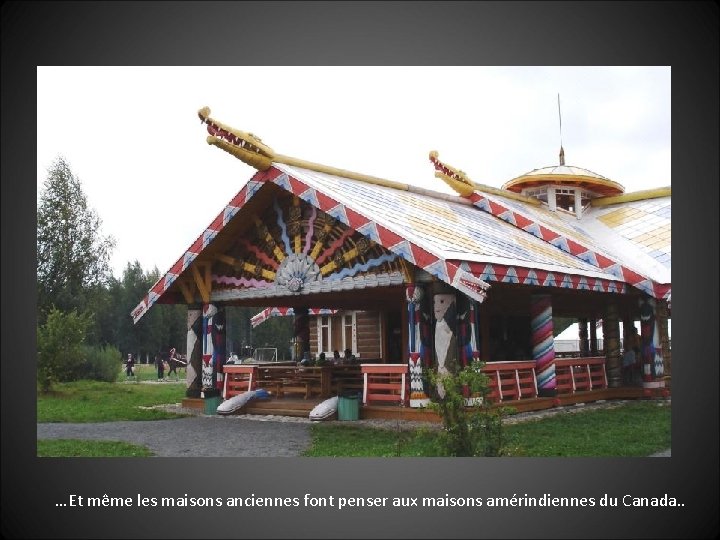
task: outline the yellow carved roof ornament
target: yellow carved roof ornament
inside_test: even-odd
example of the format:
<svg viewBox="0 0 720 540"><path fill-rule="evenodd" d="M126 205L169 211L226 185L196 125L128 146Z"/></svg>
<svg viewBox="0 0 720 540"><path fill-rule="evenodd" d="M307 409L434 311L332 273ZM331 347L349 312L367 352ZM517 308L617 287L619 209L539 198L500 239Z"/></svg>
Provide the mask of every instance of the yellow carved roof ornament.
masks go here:
<svg viewBox="0 0 720 540"><path fill-rule="evenodd" d="M269 169L275 157L274 151L268 146L262 143L261 139L253 134L234 129L210 117L210 107L203 107L197 112L201 122L207 125L208 136L206 140L208 144L213 145L229 153L249 165L261 171Z"/></svg>
<svg viewBox="0 0 720 540"><path fill-rule="evenodd" d="M439 198L449 197L446 195L406 184L312 162L276 153L257 136L253 134L234 129L210 117L211 112L209 107L203 107L197 112L202 123L207 125L208 136L206 140L208 144L215 146L230 154L258 170L264 171L270 168L273 163L279 163L382 186L395 189L419 193Z"/></svg>
<svg viewBox="0 0 720 540"><path fill-rule="evenodd" d="M538 206L542 203L534 198L476 183L469 178L466 173L443 162L438 159L439 153L433 150L429 153L429 158L435 168L435 177L441 179L462 197L468 198L476 191L480 191L520 201L534 206Z"/></svg>
<svg viewBox="0 0 720 540"><path fill-rule="evenodd" d="M210 108L206 106L198 110L198 116L203 124L207 126L208 136L206 140L208 144L218 147L256 169L262 171L268 170L275 163L279 163L395 189L407 191L439 198L447 198L451 196L410 185L312 162L276 153L256 135L232 128L212 118ZM438 152L430 152L430 158L436 169L436 176L443 179L461 196L467 198L476 190L482 191L524 201L534 205L541 204L538 200L480 184L473 183L464 172L444 164L437 159Z"/></svg>
<svg viewBox="0 0 720 540"><path fill-rule="evenodd" d="M438 159L439 153L434 150L429 153L429 158L436 170L435 177L442 180L452 189L460 195L464 197L469 197L475 191L475 187L464 172L442 162Z"/></svg>

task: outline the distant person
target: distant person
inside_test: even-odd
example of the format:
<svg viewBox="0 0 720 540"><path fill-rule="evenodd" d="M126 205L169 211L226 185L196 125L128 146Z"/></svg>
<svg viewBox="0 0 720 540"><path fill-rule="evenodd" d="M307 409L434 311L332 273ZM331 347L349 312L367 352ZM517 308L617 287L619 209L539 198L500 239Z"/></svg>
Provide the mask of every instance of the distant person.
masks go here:
<svg viewBox="0 0 720 540"><path fill-rule="evenodd" d="M350 348L348 348L344 350L344 354L343 363L348 364L354 364L358 361Z"/></svg>
<svg viewBox="0 0 720 540"><path fill-rule="evenodd" d="M161 354L156 354L155 358L155 362L157 370L158 376L158 382L164 381L164 361Z"/></svg>
<svg viewBox="0 0 720 540"><path fill-rule="evenodd" d="M335 365L339 365L343 363L339 352L338 350L334 350L333 355L333 364Z"/></svg>
<svg viewBox="0 0 720 540"><path fill-rule="evenodd" d="M128 354L126 362L126 377L129 378L134 376L134 365L135 363L132 354Z"/></svg>
<svg viewBox="0 0 720 540"><path fill-rule="evenodd" d="M168 372L167 377L170 378L170 375L174 373L177 379L179 379L179 376L177 372L177 366L176 349L171 347L168 358Z"/></svg>

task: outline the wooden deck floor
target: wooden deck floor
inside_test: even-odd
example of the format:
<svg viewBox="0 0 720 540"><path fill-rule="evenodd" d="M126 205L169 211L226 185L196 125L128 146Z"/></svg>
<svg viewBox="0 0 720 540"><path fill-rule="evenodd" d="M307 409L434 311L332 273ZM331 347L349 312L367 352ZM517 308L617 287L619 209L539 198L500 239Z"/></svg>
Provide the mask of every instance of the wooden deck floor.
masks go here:
<svg viewBox="0 0 720 540"><path fill-rule="evenodd" d="M535 398L504 401L502 405L512 407L518 412L536 411L585 402L592 402L602 400L627 399L640 399L650 397L661 397L647 394L642 387L622 387L580 392L574 394L554 397ZM292 416L307 417L309 413L322 399L306 399L291 397L252 400L239 414ZM359 414L360 419L395 419L409 421L418 421L437 422L441 420L436 413L427 409L422 409L392 405L366 405L360 407ZM183 399L182 407L203 409L204 405L202 399Z"/></svg>

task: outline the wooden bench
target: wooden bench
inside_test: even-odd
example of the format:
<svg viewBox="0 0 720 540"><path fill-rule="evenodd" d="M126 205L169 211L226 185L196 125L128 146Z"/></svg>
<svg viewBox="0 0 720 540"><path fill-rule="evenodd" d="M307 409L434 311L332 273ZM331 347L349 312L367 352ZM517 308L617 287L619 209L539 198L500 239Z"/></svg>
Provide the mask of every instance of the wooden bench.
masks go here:
<svg viewBox="0 0 720 540"><path fill-rule="evenodd" d="M356 391L361 394L364 387L363 378L360 365L349 365L331 366L331 391L337 394L342 394L343 392Z"/></svg>
<svg viewBox="0 0 720 540"><path fill-rule="evenodd" d="M315 395L322 397L329 397L330 391L330 373L326 367L270 366L260 368L256 385L273 392L279 399L287 394L301 393L306 400Z"/></svg>

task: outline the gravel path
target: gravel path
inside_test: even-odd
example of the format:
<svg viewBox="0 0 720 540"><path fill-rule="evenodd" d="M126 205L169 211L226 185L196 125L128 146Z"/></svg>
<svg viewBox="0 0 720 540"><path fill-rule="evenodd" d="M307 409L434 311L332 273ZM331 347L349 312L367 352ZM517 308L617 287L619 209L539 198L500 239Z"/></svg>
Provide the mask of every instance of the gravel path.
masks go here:
<svg viewBox="0 0 720 540"><path fill-rule="evenodd" d="M199 416L179 419L148 421L125 421L101 423L43 423L37 425L37 439L63 438L123 441L146 446L158 457L288 457L298 456L309 447L311 441L307 424L295 422L262 422L244 419L239 417Z"/></svg>

